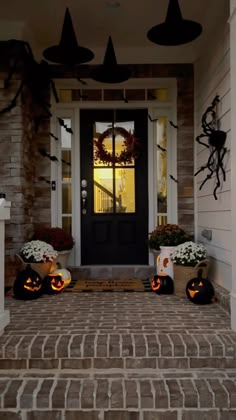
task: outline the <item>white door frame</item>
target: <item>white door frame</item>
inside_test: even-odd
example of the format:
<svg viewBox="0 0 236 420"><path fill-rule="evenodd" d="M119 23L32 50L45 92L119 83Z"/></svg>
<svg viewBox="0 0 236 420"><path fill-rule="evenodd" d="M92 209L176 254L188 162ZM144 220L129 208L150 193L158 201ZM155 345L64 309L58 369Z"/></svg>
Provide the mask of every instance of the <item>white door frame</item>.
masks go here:
<svg viewBox="0 0 236 420"><path fill-rule="evenodd" d="M149 114L152 119L161 116L166 116L168 120L176 122L177 118L177 88L176 79L159 79L134 79L122 84L126 88L157 88L164 87L168 88L169 92L170 101L166 102L150 101L131 101L127 103L119 101L74 102L56 103L52 95L52 110L51 129L57 136L60 140L60 128L56 118L71 118L72 122L73 137L72 142L72 233L76 243L70 263L74 266L81 266L81 244L80 233L81 217L80 160L75 158L80 156L80 109L132 109L147 108ZM148 125L148 188L149 210L148 219L149 233L156 227L157 202L156 197L157 185L156 176L153 175L157 173L156 162L156 146L154 143L154 125L149 118ZM51 220L52 226L61 226L61 184L60 180L61 166L60 160L58 163L52 162L51 167L51 180L56 180L57 190L51 192ZM169 124L167 135L168 143L167 149L168 155L168 169L174 177L177 177L177 138L176 129L172 129ZM178 219L177 214L177 184L168 178L168 220L172 223L176 223ZM56 89L79 89L82 87L74 80L63 80L56 81ZM51 153L57 156L60 151L60 142L51 139ZM114 85L103 86L89 80L87 88L114 89ZM151 254L149 256L149 264L152 264L153 258Z"/></svg>

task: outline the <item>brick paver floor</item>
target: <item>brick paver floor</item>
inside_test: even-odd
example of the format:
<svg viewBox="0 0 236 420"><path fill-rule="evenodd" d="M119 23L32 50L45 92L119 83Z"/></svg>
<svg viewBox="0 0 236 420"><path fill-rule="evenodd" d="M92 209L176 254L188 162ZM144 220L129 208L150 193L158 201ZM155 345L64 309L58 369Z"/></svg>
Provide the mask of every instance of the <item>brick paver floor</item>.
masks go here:
<svg viewBox="0 0 236 420"><path fill-rule="evenodd" d="M46 296L34 301L17 301L10 297L6 298L6 306L10 309L11 320L0 340L0 419L9 420L175 420L236 420L236 334L230 328L230 317L217 303L205 306L196 306L186 299L170 296L159 296L154 293L118 293L97 293L64 293L52 296Z"/></svg>

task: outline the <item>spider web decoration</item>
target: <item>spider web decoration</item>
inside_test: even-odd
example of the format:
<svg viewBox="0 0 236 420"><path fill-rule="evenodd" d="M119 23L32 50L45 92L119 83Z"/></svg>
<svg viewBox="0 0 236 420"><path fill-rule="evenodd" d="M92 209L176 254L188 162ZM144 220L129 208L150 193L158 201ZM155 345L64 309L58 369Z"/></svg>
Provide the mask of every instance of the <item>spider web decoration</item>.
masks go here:
<svg viewBox="0 0 236 420"><path fill-rule="evenodd" d="M45 92L51 88L55 100L58 104L59 100L54 82L52 79L51 70L49 65L46 60L42 60L38 63L34 58L32 50L28 42L21 40L12 39L7 41L5 46L7 53L7 57L9 65L9 72L7 77L4 82L4 89L8 89L15 73L20 71L21 77L21 82L13 98L7 106L0 110L0 114L7 113L17 106L17 100L25 86L30 91L32 98L32 102L39 107L40 111L39 115L34 116L34 129L36 134L41 123L51 118L52 114L50 110L50 103L48 103L45 97ZM63 119L59 118L58 119L59 124L65 128L65 130L71 133L73 131L66 126ZM53 136L51 132L50 135L56 139L56 136Z"/></svg>
<svg viewBox="0 0 236 420"><path fill-rule="evenodd" d="M0 115L11 111L15 107L17 106L17 101L25 86L30 91L32 99L32 103L38 107L37 115L35 115L35 110L32 111L34 124L34 130L37 135L40 126L43 122L51 118L52 114L50 110L50 105L45 97L45 93L51 88L55 100L58 104L59 100L54 82L51 78L51 70L49 65L44 59L39 63L35 61L32 50L29 43L21 40L12 39L7 41L6 42L5 46L7 53L7 58L9 66L9 72L7 77L4 81L4 89L8 89L16 72L20 72L21 78L20 84L13 98L7 106L0 110ZM58 158L49 154L46 150L38 148L38 152L44 157L58 162ZM66 125L65 121L61 118L57 117L58 123L69 133L73 134L72 129ZM48 133L56 142L60 139L51 132ZM71 164L62 159L61 162L69 166ZM47 179L45 182L50 183Z"/></svg>
<svg viewBox="0 0 236 420"><path fill-rule="evenodd" d="M201 124L203 131L196 139L198 143L208 148L210 152L208 159L205 165L201 166L199 170L193 175L196 176L207 169L208 173L205 178L200 185L199 190L201 190L205 183L209 180L215 175L216 179L216 184L213 193L215 200L217 200L217 191L221 185L221 177L224 182L226 179L226 175L224 165L224 158L226 154L227 150L225 143L227 134L223 131L218 129L217 114L217 105L220 101L218 94L213 100L212 103L206 110L202 117L202 122ZM208 144L201 140L204 138L208 138Z"/></svg>

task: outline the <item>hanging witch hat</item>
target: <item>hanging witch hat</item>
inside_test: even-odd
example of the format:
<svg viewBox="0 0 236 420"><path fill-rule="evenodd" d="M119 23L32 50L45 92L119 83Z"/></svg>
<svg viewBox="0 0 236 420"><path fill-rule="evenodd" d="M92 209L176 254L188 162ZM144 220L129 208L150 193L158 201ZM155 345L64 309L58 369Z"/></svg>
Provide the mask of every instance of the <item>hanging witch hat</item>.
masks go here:
<svg viewBox="0 0 236 420"><path fill-rule="evenodd" d="M122 65L118 65L116 59L115 53L111 37L110 35L109 38L104 58L103 64L98 66L93 70L92 70L90 74L91 78L99 82L106 83L120 83L129 79L131 74L130 70Z"/></svg>
<svg viewBox="0 0 236 420"><path fill-rule="evenodd" d="M155 43L160 45L171 46L175 46L187 43L192 41L200 35L202 31L202 26L198 23L194 21L190 20L183 19L179 5L178 0L169 0L168 10L165 22L162 23L153 27L147 32L147 36L149 40Z"/></svg>
<svg viewBox="0 0 236 420"><path fill-rule="evenodd" d="M69 65L75 65L83 63L90 61L94 58L94 53L89 49L78 45L75 34L69 10L67 7L65 14L61 37L59 45L49 47L43 51L43 56L48 60L55 63Z"/></svg>

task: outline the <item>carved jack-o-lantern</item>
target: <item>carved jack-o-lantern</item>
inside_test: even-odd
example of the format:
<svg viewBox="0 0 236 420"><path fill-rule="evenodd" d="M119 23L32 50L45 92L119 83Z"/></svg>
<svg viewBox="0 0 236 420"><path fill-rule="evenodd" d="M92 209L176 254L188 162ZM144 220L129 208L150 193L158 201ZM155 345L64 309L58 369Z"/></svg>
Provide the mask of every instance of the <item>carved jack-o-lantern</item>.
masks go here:
<svg viewBox="0 0 236 420"><path fill-rule="evenodd" d="M64 288L66 288L71 282L71 273L66 269L58 268L60 269L56 269L49 274L51 275L55 275L57 276L60 275L64 282Z"/></svg>
<svg viewBox="0 0 236 420"><path fill-rule="evenodd" d="M158 274L160 275L155 275L152 280L151 283L152 290L156 292L158 294L173 294L174 288L173 281L171 277L167 275Z"/></svg>
<svg viewBox="0 0 236 420"><path fill-rule="evenodd" d="M202 270L199 270L198 275L199 276L190 280L189 280L186 286L186 293L189 300L196 304L209 304L215 301L214 293L214 289L211 283L208 279L203 279L202 276Z"/></svg>
<svg viewBox="0 0 236 420"><path fill-rule="evenodd" d="M61 292L64 288L64 282L61 276L57 274L51 273L47 276L46 276L43 282L43 291L48 294L56 294Z"/></svg>
<svg viewBox="0 0 236 420"><path fill-rule="evenodd" d="M27 267L19 273L14 283L13 289L14 295L16 299L28 300L35 299L41 296L42 292L43 292L42 287L42 280L38 273L31 268L28 264Z"/></svg>

